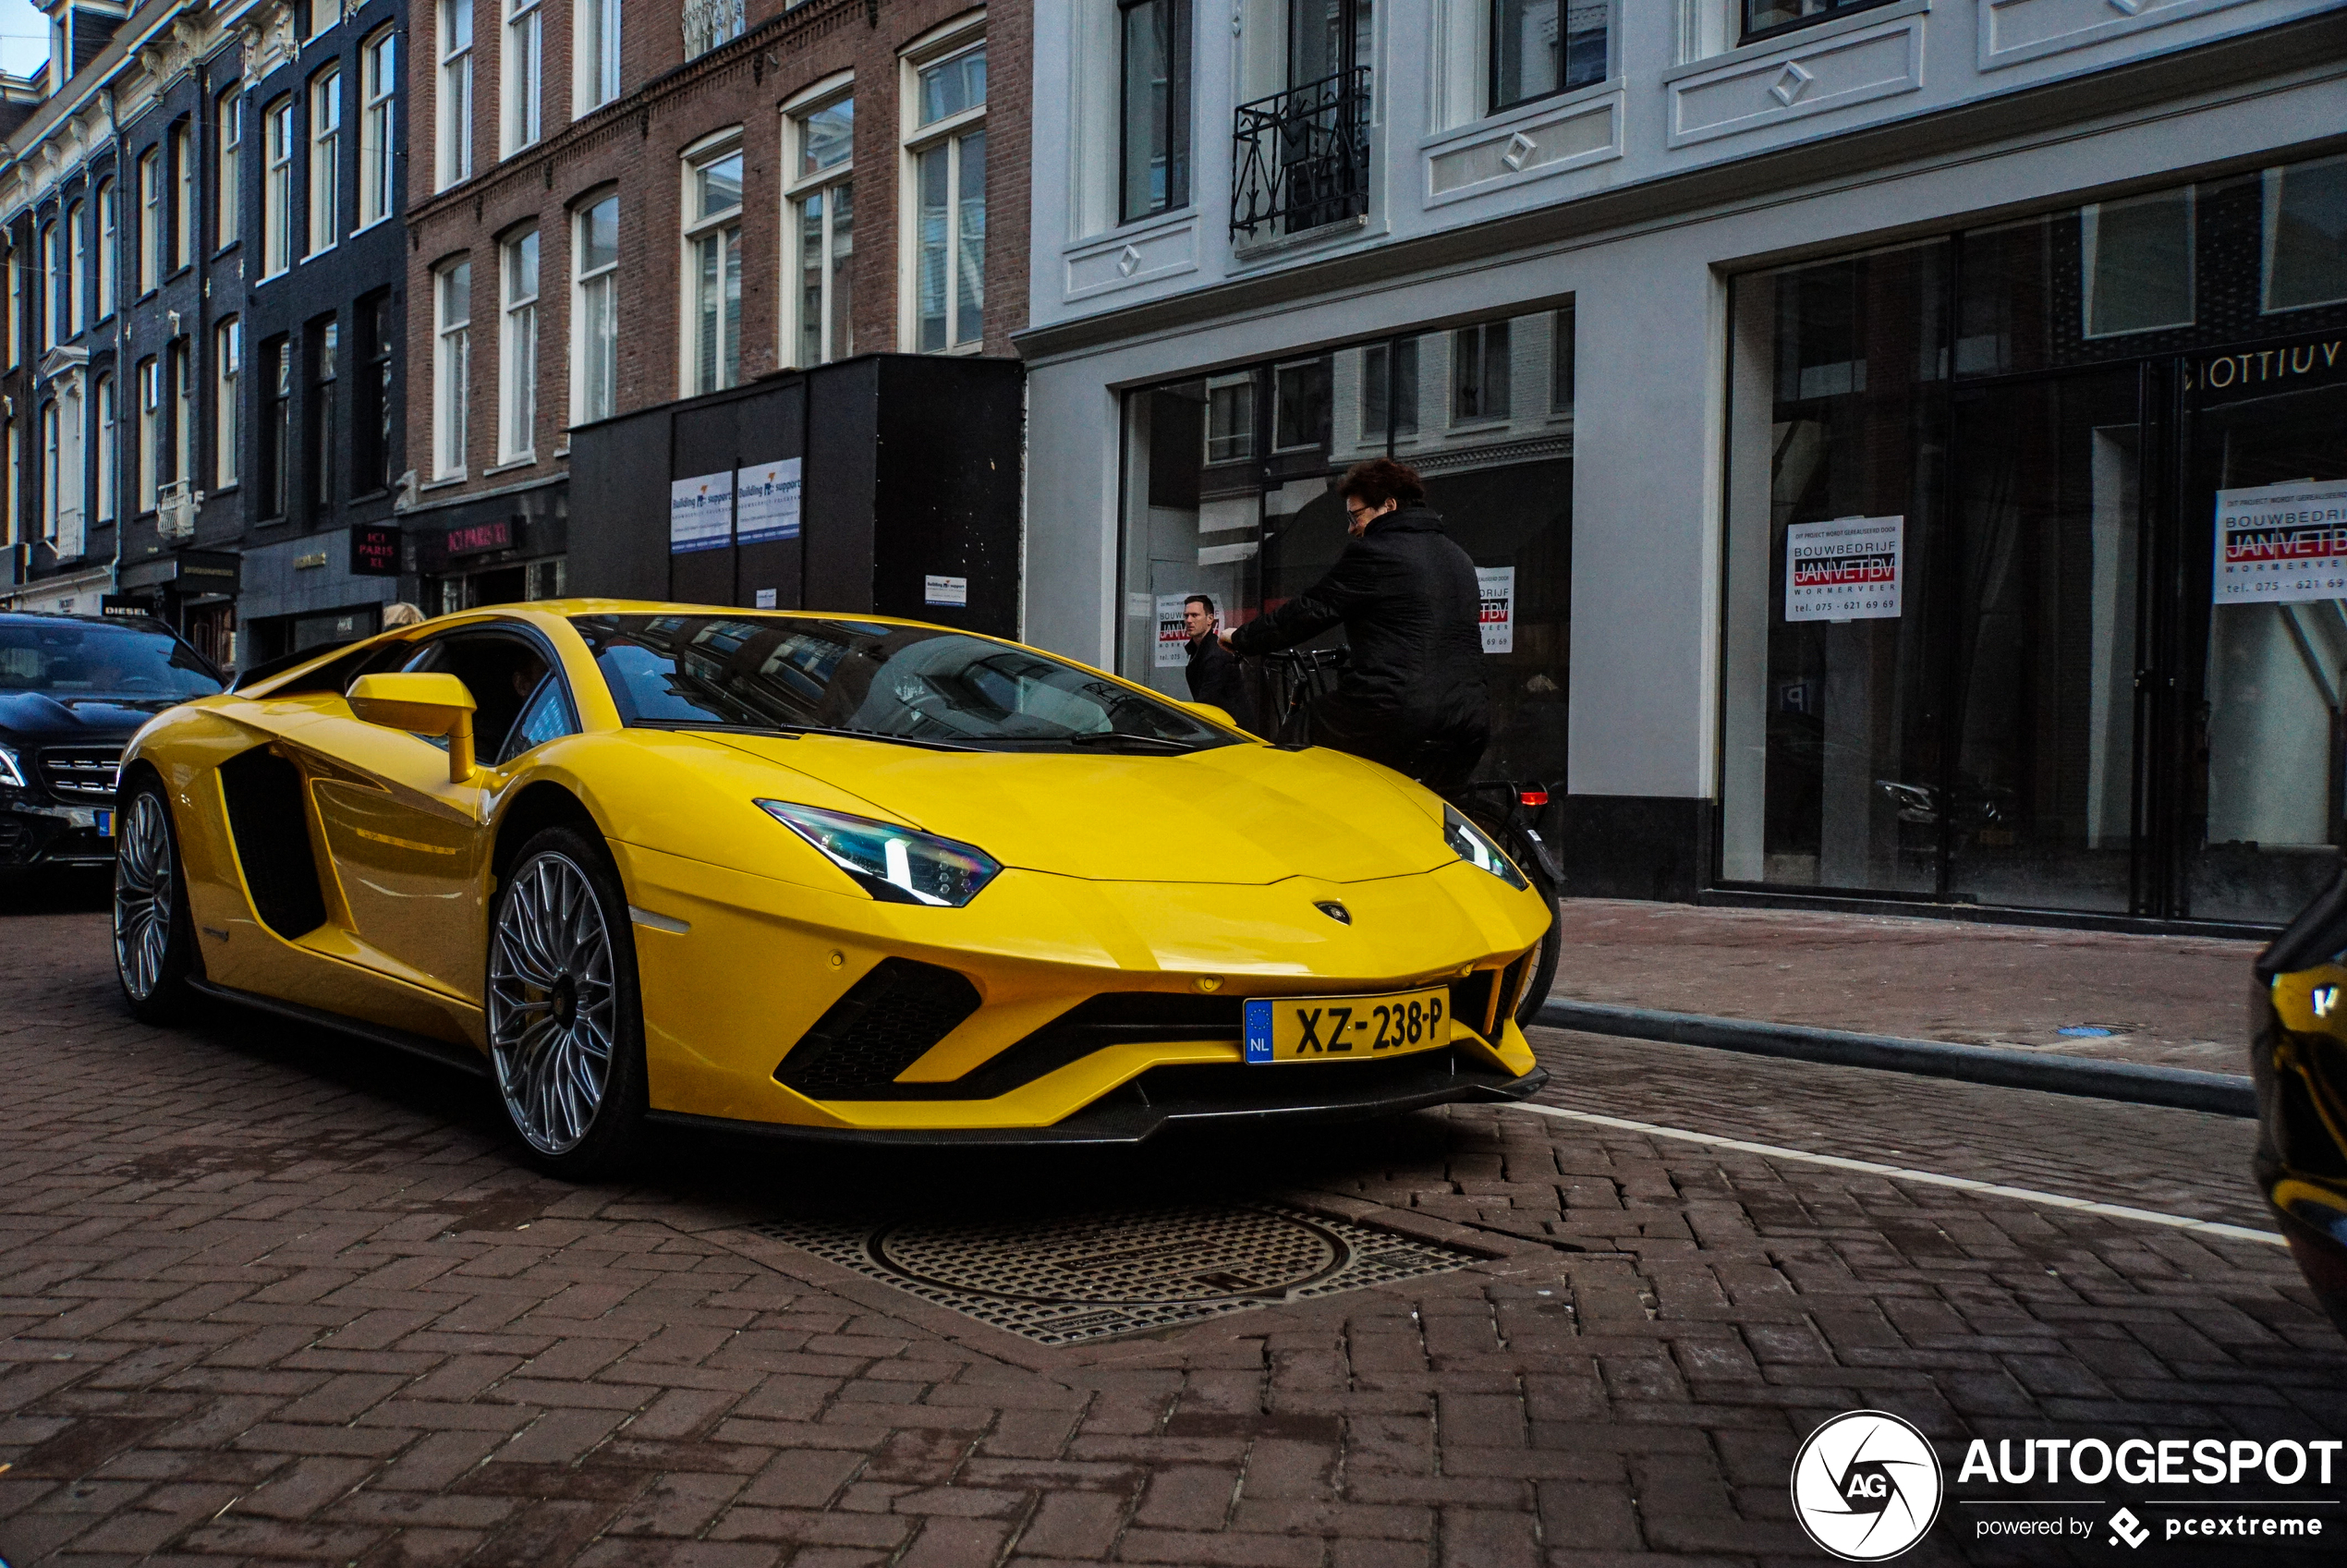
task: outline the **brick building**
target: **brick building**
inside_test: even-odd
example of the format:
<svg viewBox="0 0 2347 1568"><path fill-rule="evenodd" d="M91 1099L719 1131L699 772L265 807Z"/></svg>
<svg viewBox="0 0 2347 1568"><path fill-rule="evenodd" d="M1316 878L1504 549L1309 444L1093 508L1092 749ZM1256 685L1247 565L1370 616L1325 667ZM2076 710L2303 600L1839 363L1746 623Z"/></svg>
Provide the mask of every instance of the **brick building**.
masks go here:
<svg viewBox="0 0 2347 1568"><path fill-rule="evenodd" d="M409 173L408 446L419 480L402 520L427 610L553 595L565 588L569 431L602 419L873 350L1003 355L1025 321L1030 31L1026 4L854 0L690 0L679 8L598 0L444 0L415 12Z"/></svg>

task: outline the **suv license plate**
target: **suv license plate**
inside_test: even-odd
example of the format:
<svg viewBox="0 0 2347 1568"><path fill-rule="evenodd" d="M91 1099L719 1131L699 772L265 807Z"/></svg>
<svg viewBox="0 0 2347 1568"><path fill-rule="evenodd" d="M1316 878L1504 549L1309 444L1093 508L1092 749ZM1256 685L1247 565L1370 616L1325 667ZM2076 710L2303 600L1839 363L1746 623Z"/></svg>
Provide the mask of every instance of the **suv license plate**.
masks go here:
<svg viewBox="0 0 2347 1568"><path fill-rule="evenodd" d="M114 836L114 820L115 813L110 809L99 809L94 812L94 830L100 836L110 837Z"/></svg>
<svg viewBox="0 0 2347 1568"><path fill-rule="evenodd" d="M1451 1038L1447 987L1371 996L1249 999L1246 1003L1244 1058L1249 1064L1303 1061L1359 1060L1405 1053L1449 1044Z"/></svg>

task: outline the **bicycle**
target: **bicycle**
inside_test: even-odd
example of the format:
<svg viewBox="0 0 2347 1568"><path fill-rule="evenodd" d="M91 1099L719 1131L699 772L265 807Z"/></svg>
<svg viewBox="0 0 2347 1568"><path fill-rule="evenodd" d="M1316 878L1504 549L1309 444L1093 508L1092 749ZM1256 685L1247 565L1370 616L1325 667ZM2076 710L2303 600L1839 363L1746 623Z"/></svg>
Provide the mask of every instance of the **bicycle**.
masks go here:
<svg viewBox="0 0 2347 1568"><path fill-rule="evenodd" d="M1551 920L1540 942L1534 972L1521 993L1514 1015L1520 1027L1533 1020L1554 981L1561 956L1562 925L1559 905L1564 879L1559 863L1537 827L1537 815L1550 805L1551 792L1544 783L1486 780L1439 794L1488 834L1532 885L1550 909ZM1311 714L1318 700L1333 690L1346 656L1344 648L1288 650L1261 656L1274 699L1261 710L1271 716L1273 743L1295 750L1311 745Z"/></svg>

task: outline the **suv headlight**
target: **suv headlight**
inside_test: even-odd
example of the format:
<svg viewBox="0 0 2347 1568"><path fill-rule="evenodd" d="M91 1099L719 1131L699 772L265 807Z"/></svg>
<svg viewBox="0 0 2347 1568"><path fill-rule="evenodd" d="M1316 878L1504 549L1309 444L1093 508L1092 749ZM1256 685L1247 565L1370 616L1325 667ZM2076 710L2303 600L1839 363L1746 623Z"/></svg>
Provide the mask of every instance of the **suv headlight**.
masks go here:
<svg viewBox="0 0 2347 1568"><path fill-rule="evenodd" d="M1455 808L1446 804L1444 813L1444 837L1459 859L1477 866L1507 882L1511 887L1521 890L1529 887L1526 879L1491 841L1486 833Z"/></svg>
<svg viewBox="0 0 2347 1568"><path fill-rule="evenodd" d="M894 824L790 803L760 798L755 803L815 847L873 897L884 901L960 907L967 905L1003 868L978 847Z"/></svg>
<svg viewBox="0 0 2347 1568"><path fill-rule="evenodd" d="M28 787L18 753L5 745L0 745L0 785L20 788Z"/></svg>

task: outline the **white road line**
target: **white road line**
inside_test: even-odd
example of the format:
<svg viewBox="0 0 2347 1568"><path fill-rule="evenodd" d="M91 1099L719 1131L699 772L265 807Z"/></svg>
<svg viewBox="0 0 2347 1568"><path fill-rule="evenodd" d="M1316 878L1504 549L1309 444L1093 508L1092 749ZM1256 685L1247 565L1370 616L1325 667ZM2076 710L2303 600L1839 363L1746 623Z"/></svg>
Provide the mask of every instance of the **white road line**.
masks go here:
<svg viewBox="0 0 2347 1568"><path fill-rule="evenodd" d="M1770 1158L1794 1160L1834 1168L1979 1193L2040 1205L2203 1233L2236 1240L2287 1246L2283 1238L2276 1233L2159 1211L2087 1200L2056 1194L1710 1135L1534 1102L1517 1102L1511 1109L1649 1136L1678 1139Z"/></svg>

